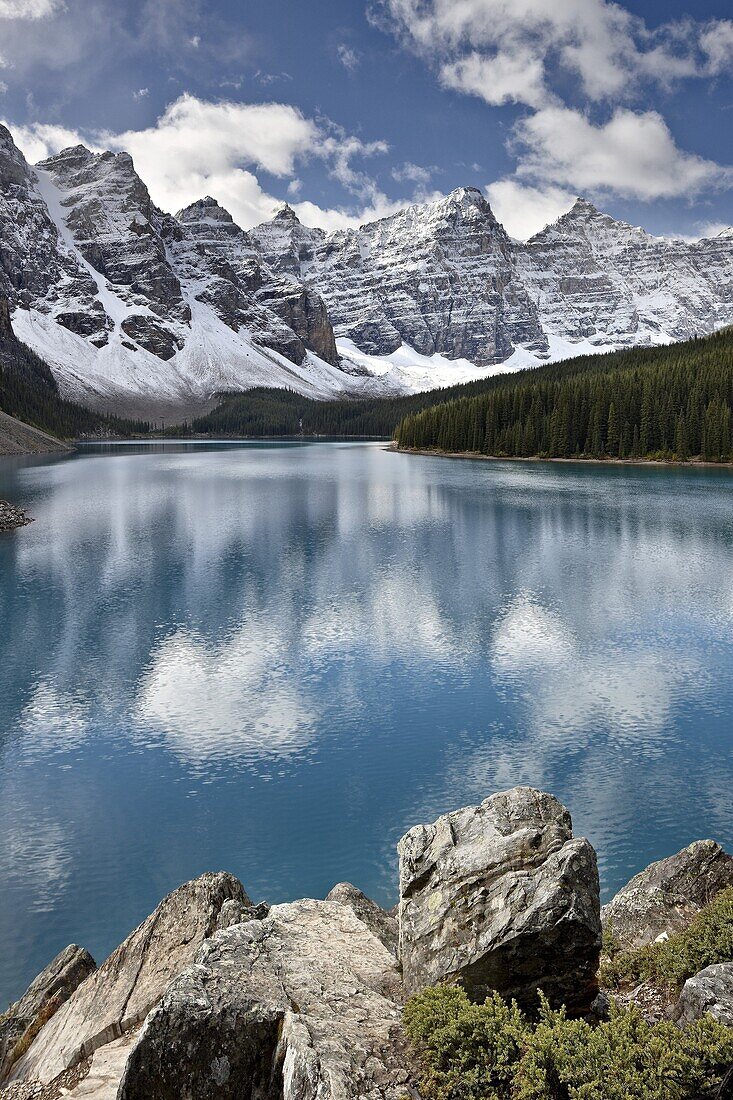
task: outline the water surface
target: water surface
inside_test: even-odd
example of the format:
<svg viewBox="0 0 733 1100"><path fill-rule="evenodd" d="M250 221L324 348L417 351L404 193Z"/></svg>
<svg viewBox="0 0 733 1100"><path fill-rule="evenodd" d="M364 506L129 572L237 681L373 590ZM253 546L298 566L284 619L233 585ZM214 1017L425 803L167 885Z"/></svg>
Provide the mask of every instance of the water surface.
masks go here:
<svg viewBox="0 0 733 1100"><path fill-rule="evenodd" d="M63 945L79 941L101 960L169 889L205 870L228 869L240 877L254 900L322 896L339 880L350 879L385 905L396 901L395 842L407 827L520 782L545 787L570 805L577 833L589 836L599 853L604 898L646 863L708 834L733 847L733 478L727 471L454 461L387 454L381 444L317 443L92 447L63 460L0 460L0 495L28 508L37 520L0 543L0 1009Z"/></svg>

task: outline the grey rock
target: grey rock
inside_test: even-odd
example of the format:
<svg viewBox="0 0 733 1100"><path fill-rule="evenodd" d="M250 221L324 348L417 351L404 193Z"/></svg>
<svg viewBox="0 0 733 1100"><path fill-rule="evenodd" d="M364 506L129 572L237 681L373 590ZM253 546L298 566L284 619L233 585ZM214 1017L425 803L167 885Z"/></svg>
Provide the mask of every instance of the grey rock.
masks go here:
<svg viewBox="0 0 733 1100"><path fill-rule="evenodd" d="M256 248L252 239L213 198L207 197L179 212L176 219L180 230L171 247L176 264L187 277L200 280L203 273L206 277L197 294L198 299L210 305L227 325L236 331L244 326L250 330L259 344L279 352L296 364L302 363L308 349L335 366L338 362L333 331L324 302L317 293L294 279L274 275Z"/></svg>
<svg viewBox="0 0 733 1100"><path fill-rule="evenodd" d="M681 1024L691 1023L708 1013L720 1022L733 1028L733 962L710 965L693 977L687 980L681 992L677 1007L676 1017Z"/></svg>
<svg viewBox="0 0 733 1100"><path fill-rule="evenodd" d="M244 1096L272 1100L394 1100L411 1095L400 1015L401 986L395 959L346 905L308 900L272 907L269 917L219 931L200 949L196 961L171 984L159 1006L148 1015L121 1082L117 1100L170 1100L191 1096L199 1100L234 1100Z"/></svg>
<svg viewBox="0 0 733 1100"><path fill-rule="evenodd" d="M681 340L708 333L733 322L733 237L724 235L694 243L655 236L600 212L593 204L580 197L570 211L517 249L518 274L537 307L545 333L578 339L586 338L604 347L659 343L669 338Z"/></svg>
<svg viewBox="0 0 733 1100"><path fill-rule="evenodd" d="M156 909L71 996L41 1030L28 1051L13 1067L9 1080L48 1082L139 1024L162 996L171 980L191 963L202 943L215 931L222 906L230 898L248 905L248 900L240 882L228 873L208 873L180 887L164 899Z"/></svg>
<svg viewBox="0 0 733 1100"><path fill-rule="evenodd" d="M709 839L696 842L672 856L654 863L632 878L602 910L603 926L610 931L624 949L638 948L651 943L660 936L683 930L698 912L723 889L733 885L733 857L726 853L717 842Z"/></svg>
<svg viewBox="0 0 733 1100"><path fill-rule="evenodd" d="M476 188L460 188L437 202L412 206L388 218L326 237L301 227L291 209L283 210L271 223L254 228L250 234L273 269L296 274L320 292L327 305L336 332L371 354L390 354L404 342L425 355L440 353L451 359L464 357L483 366L504 361L520 343L543 352L548 350L535 305L517 274L513 244Z"/></svg>
<svg viewBox="0 0 733 1100"><path fill-rule="evenodd" d="M256 905L246 904L237 899L229 899L222 905L217 922L217 931L251 920L262 920L269 914L270 908L266 903L260 903Z"/></svg>
<svg viewBox="0 0 733 1100"><path fill-rule="evenodd" d="M398 937L398 923L395 915L389 913L369 898L360 890L348 882L342 882L333 887L326 897L326 901L334 901L350 907L359 919L363 921L372 932L393 954L397 955Z"/></svg>
<svg viewBox="0 0 733 1100"><path fill-rule="evenodd" d="M76 945L70 945L60 952L34 980L20 999L9 1007L7 1012L0 1017L0 1083L5 1078L20 1052L20 1048L26 1048L44 1025L79 986L97 967L88 951ZM3 524L0 513L0 530Z"/></svg>
<svg viewBox="0 0 733 1100"><path fill-rule="evenodd" d="M554 797L531 788L518 787L410 830L399 842L400 871L399 948L407 994L441 982L461 982L472 999L481 1000L493 989L531 1009L536 1007L538 988L543 990L553 1004L565 1003L572 1012L586 1013L598 992L597 973L601 942L598 875L595 852L587 840L573 838L570 813Z"/></svg>

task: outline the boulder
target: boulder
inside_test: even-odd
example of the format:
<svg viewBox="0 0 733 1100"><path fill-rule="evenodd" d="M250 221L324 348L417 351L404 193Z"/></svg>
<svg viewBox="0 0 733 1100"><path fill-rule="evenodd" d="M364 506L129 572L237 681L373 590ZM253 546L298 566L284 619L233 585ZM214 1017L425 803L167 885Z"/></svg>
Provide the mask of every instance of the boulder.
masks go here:
<svg viewBox="0 0 733 1100"><path fill-rule="evenodd" d="M119 1085L118 1100L172 1100L191 1096L199 1100L240 1100L241 1096L270 1100L400 1100L411 1095L400 1018L401 982L396 960L349 907L336 902L307 900L274 906L266 918L221 930L202 946L193 965L186 968L146 1020Z"/></svg>
<svg viewBox="0 0 733 1100"><path fill-rule="evenodd" d="M180 887L164 899L156 909L110 956L103 965L86 979L40 1031L27 1052L15 1064L10 1075L10 1081L38 1080L45 1084L139 1024L162 996L171 980L190 964L204 941L215 931L222 906L230 898L249 904L241 883L231 875L221 872L205 874Z"/></svg>
<svg viewBox="0 0 733 1100"><path fill-rule="evenodd" d="M677 1007L676 1017L681 1024L691 1023L708 1013L725 1025L733 1028L733 962L710 965L691 978L687 980L681 992Z"/></svg>
<svg viewBox="0 0 733 1100"><path fill-rule="evenodd" d="M356 915L391 952L396 955L398 939L398 925L396 917L383 909L357 888L348 882L342 882L333 887L326 897L326 901L334 901L348 906Z"/></svg>
<svg viewBox="0 0 733 1100"><path fill-rule="evenodd" d="M34 980L20 999L10 1006L9 1010L0 1017L0 1083L6 1077L13 1064L47 1022L77 988L97 967L88 951L76 945L70 945L60 952Z"/></svg>
<svg viewBox="0 0 733 1100"><path fill-rule="evenodd" d="M680 931L687 927L696 914L724 888L733 885L733 858L714 841L709 839L696 842L674 855L654 863L638 874L602 909L602 920L605 929L611 932L622 948L629 950L648 945L660 937Z"/></svg>
<svg viewBox="0 0 733 1100"><path fill-rule="evenodd" d="M573 838L570 813L552 796L531 788L519 787L410 830L399 842L400 874L399 945L406 994L443 982L461 982L471 998L482 1001L492 989L518 1000L525 1008L537 1007L537 990L542 988L553 1004L565 1003L572 1012L587 1012L598 992L597 973L601 942L598 870L595 853L587 840Z"/></svg>

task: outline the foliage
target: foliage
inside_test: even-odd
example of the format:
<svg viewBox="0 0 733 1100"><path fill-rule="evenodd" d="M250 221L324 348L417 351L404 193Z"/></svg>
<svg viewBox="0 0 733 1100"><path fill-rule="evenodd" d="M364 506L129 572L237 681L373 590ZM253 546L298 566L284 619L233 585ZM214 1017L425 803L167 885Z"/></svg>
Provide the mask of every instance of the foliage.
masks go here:
<svg viewBox="0 0 733 1100"><path fill-rule="evenodd" d="M709 337L658 348L638 348L596 357L585 357L493 379L496 384L483 395L462 397L408 415L397 427L396 437L400 447L515 457L590 458L674 458L685 462L691 455L714 461L730 461L733 456L733 329Z"/></svg>
<svg viewBox="0 0 733 1100"><path fill-rule="evenodd" d="M460 396L472 396L496 385L496 377L470 383L403 397L322 401L314 400L284 389L256 388L245 392L221 395L221 403L210 413L193 421L189 430L196 433L258 437L298 435L342 436L391 439L397 425L405 416L440 402L448 401Z"/></svg>
<svg viewBox="0 0 733 1100"><path fill-rule="evenodd" d="M708 1016L682 1031L669 1022L648 1024L637 1009L613 1008L609 1020L594 1026L584 1020L569 1020L564 1009L553 1010L541 994L538 1021L529 1021L513 1003L507 1004L495 993L481 1005L472 1004L462 990L452 986L429 989L412 998L405 1007L404 1026L420 1066L420 1089L424 1100L674 1100L711 1095L733 1060L733 1031Z"/></svg>
<svg viewBox="0 0 733 1100"><path fill-rule="evenodd" d="M652 944L632 951L611 950L601 973L602 983L611 989L649 981L659 985L680 988L687 979L709 965L733 960L733 887L729 887L718 894L716 898L697 915L686 929L669 937L666 941Z"/></svg>
<svg viewBox="0 0 733 1100"><path fill-rule="evenodd" d="M81 436L102 435L127 436L147 431L148 424L99 414L60 396L56 382L47 364L25 345L13 338L0 338L0 410L24 422L63 439L73 439Z"/></svg>

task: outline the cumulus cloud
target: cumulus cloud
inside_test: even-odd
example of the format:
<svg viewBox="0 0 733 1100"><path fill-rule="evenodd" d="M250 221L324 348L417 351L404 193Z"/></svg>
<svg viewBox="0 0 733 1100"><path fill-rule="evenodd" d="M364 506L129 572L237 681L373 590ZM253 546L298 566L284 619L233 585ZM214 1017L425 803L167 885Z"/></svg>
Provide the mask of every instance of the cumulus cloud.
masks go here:
<svg viewBox="0 0 733 1100"><path fill-rule="evenodd" d="M459 60L444 64L440 71L440 79L444 86L478 96L491 105L501 105L507 103L522 103L536 106L546 102L550 97L545 85L542 59L529 50L521 48L515 52L499 52L490 57L474 51Z"/></svg>
<svg viewBox="0 0 733 1100"><path fill-rule="evenodd" d="M576 196L573 192L561 187L544 185L532 186L511 178L507 178L490 183L486 189L488 197L495 215L512 237L522 240L526 240L565 213L570 209Z"/></svg>
<svg viewBox="0 0 733 1100"><path fill-rule="evenodd" d="M446 73L454 86L493 102L517 101L534 106L556 70L562 70L578 78L583 92L592 99L617 98L632 94L641 82L654 81L666 86L675 79L708 74L703 54L713 38L728 21L669 23L653 29L618 3L601 0L519 0L426 0L384 0L371 9L372 20L395 32L417 52L436 61L444 80ZM522 60L528 67L524 89L517 77ZM499 98L490 98L494 82Z"/></svg>
<svg viewBox="0 0 733 1100"><path fill-rule="evenodd" d="M28 160L35 163L66 147L82 143L96 151L106 149L129 151L155 202L164 209L174 212L206 194L213 194L245 229L271 217L281 202L265 190L257 176L258 170L289 181L286 188L291 196L299 194L301 185L296 166L314 158L321 161L330 175L341 184L350 197L343 208L323 208L311 202L300 202L294 208L305 223L329 230L347 228L397 211L409 200L389 200L371 175L354 162L384 155L389 147L381 140L366 142L324 119L313 120L291 105L274 102L260 104L206 101L185 93L168 106L152 127L119 133L103 132L79 133L60 126L38 123L22 127L7 123ZM421 183L413 176L404 177L413 183Z"/></svg>
<svg viewBox="0 0 733 1100"><path fill-rule="evenodd" d="M626 108L617 108L607 122L596 124L580 111L558 106L542 109L520 121L515 128L514 144L518 159L518 176L532 180L541 179L557 186L585 191L612 191L617 194L646 200L696 194L706 187L730 183L731 171L711 161L682 150L677 146L666 122L657 111L635 112Z"/></svg>
<svg viewBox="0 0 733 1100"><path fill-rule="evenodd" d="M643 92L647 97L655 87L667 89L683 79L710 78L729 72L733 58L733 21L725 19L698 21L690 18L652 27L618 3L605 0L451 0L377 0L370 10L371 19L432 65L443 87L480 98L492 107L518 103L532 110L511 132L509 149L518 159L516 176L493 182L488 193L510 223L510 232L521 237L539 228L544 213L556 214L571 192L611 193L646 200L691 194L730 182L730 171L678 147L663 116L655 110L634 110L632 100ZM571 109L564 100L571 88L575 102ZM518 204L507 215L510 202Z"/></svg>

